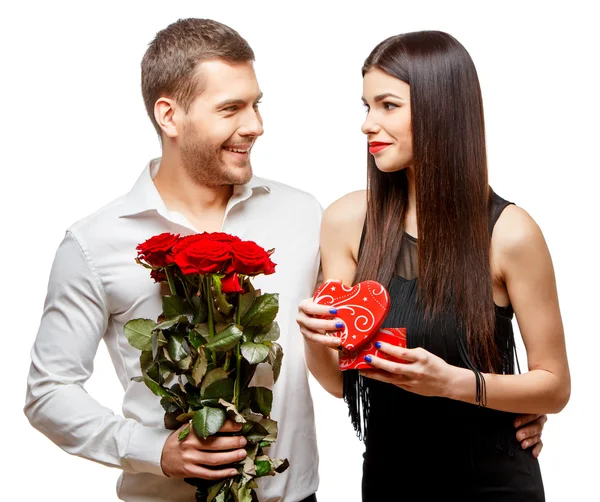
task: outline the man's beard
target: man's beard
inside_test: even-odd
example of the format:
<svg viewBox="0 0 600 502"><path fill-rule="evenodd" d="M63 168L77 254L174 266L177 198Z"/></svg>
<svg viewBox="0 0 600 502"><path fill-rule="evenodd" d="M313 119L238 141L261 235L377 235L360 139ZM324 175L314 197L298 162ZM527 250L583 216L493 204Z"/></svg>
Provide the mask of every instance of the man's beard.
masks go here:
<svg viewBox="0 0 600 502"><path fill-rule="evenodd" d="M226 164L221 160L222 151L221 144L217 147L207 140L198 139L194 126L185 126L181 149L181 156L184 169L195 182L204 186L217 187L227 185L242 185L248 183L252 176L252 169L248 153L248 159L238 162L234 171L227 169Z"/></svg>

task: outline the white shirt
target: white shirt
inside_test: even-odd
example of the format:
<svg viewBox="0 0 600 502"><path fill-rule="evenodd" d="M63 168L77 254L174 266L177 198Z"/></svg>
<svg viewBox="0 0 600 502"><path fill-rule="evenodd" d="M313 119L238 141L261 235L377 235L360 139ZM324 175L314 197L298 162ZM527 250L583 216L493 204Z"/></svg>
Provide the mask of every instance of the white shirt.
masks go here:
<svg viewBox="0 0 600 502"><path fill-rule="evenodd" d="M164 412L157 397L142 383L132 382L131 377L141 375L138 350L130 346L123 333L124 323L135 318L156 319L162 310L160 285L154 283L147 270L135 262L136 246L150 237L163 232L188 235L196 232L186 218L167 209L152 181L160 166L160 158L150 162L130 192L70 227L55 256L39 331L32 349L25 412L32 425L69 453L122 469L117 488L119 498L131 502L193 502L195 489L182 480L165 477L160 466L162 449L167 438L173 431L164 429ZM280 423L278 441L268 450L271 458L288 458L291 466L284 473L258 480L260 502L296 502L316 492L318 484L318 457L312 400L309 387L302 336L295 321L298 302L313 295L319 269L319 231L322 208L312 195L274 181L253 177L248 184L235 187L227 206L222 231L253 241L266 249L276 248L272 259L277 265L275 274L255 277L253 284L263 292L280 293L279 323L284 354L280 377L274 387L270 366L260 365L251 385L272 387L274 395L272 418ZM116 371L125 391L121 416L102 406L84 391L84 385L92 373L95 354L102 338L106 344Z"/></svg>

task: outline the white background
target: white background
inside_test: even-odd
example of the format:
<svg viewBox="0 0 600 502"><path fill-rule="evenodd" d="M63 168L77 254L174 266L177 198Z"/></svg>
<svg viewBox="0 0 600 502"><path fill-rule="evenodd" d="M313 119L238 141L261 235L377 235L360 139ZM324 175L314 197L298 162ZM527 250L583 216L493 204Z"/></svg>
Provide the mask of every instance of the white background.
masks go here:
<svg viewBox="0 0 600 502"><path fill-rule="evenodd" d="M486 113L491 185L500 195L523 206L541 226L553 256L572 372L572 398L565 411L548 419L541 463L548 501L598 500L598 374L600 347L598 321L600 275L598 271L598 145L600 109L598 95L598 39L590 2L457 2L366 2L355 5L325 1L290 6L290 2L144 2L20 2L0 7L1 76L2 247L2 353L3 369L2 430L3 434L1 500L114 501L117 471L65 454L30 426L22 412L30 348L35 338L53 255L68 226L130 189L148 160L161 152L140 95L139 64L147 44L158 30L181 17L210 17L236 28L255 50L258 80L265 95L262 106L266 132L253 151L255 173L312 192L325 207L347 192L365 187L365 139L359 130L364 116L361 100L361 64L376 43L396 33L433 28L449 32L465 45L478 68ZM359 502L362 446L350 426L345 405L326 394L312 380L321 457L319 501ZM87 391L101 402L119 413L122 393L103 344ZM401 421L389 421L389 435L407 434ZM398 478L400 489L411 482Z"/></svg>

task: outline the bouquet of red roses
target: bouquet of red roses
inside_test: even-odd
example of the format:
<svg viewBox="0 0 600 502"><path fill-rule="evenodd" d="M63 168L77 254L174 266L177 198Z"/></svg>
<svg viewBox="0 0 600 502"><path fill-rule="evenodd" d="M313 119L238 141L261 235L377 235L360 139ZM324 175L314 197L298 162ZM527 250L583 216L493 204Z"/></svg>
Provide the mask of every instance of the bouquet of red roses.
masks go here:
<svg viewBox="0 0 600 502"><path fill-rule="evenodd" d="M278 311L278 294L262 294L251 285L251 278L260 274L273 274L276 266L270 258L274 250L267 251L252 241L245 241L225 233L204 233L185 237L164 233L153 237L138 246L137 263L151 270L150 275L156 282L168 284L170 294L162 297L163 312L157 320L133 319L125 325L124 332L130 344L141 351L140 362L142 375L132 380L142 382L159 397L165 411L164 422L166 428L175 430L187 423L178 438L183 441L192 429L197 436L205 438L218 432L228 417L243 425L241 433L247 438L247 455L237 466L239 474L233 478L217 481L187 478L187 482L197 487L196 499L211 502L256 502L256 478L283 472L289 465L287 459L272 459L264 452L278 437L277 423L270 418L273 394L270 389L263 387L249 387L250 382L259 364L266 363L272 366L274 381L279 377L283 356L282 347L276 342L280 333L275 317Z"/></svg>

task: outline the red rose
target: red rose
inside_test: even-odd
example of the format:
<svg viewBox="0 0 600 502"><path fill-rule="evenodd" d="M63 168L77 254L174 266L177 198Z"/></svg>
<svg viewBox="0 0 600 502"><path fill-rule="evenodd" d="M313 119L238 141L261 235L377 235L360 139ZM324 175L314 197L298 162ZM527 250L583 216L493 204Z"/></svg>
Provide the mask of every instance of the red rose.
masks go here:
<svg viewBox="0 0 600 502"><path fill-rule="evenodd" d="M167 282L168 280L166 275L164 271L160 270L152 270L150 274L151 278L155 280L154 281L158 283L163 282Z"/></svg>
<svg viewBox="0 0 600 502"><path fill-rule="evenodd" d="M173 251L174 261L184 274L206 274L217 273L225 270L229 264L231 259L231 244L228 242L224 242L207 238L209 234L203 233L182 238Z"/></svg>
<svg viewBox="0 0 600 502"><path fill-rule="evenodd" d="M242 241L231 244L232 260L232 268L238 273L248 275L257 275L263 273L267 275L274 273L276 264L271 261L269 253L252 241Z"/></svg>
<svg viewBox="0 0 600 502"><path fill-rule="evenodd" d="M212 233L204 233L199 235L205 236L206 239L211 240L222 242L239 242L242 240L238 237L226 233L218 232L214 232Z"/></svg>
<svg viewBox="0 0 600 502"><path fill-rule="evenodd" d="M222 285L221 289L223 293L243 293L244 291L240 284L239 277L237 273L233 273L226 276L222 279L221 284Z"/></svg>
<svg viewBox="0 0 600 502"><path fill-rule="evenodd" d="M174 235L170 233L163 233L152 237L136 247L138 254L138 258L143 260L152 267L161 268L168 266L172 263L172 251L174 246L180 239L179 235Z"/></svg>

